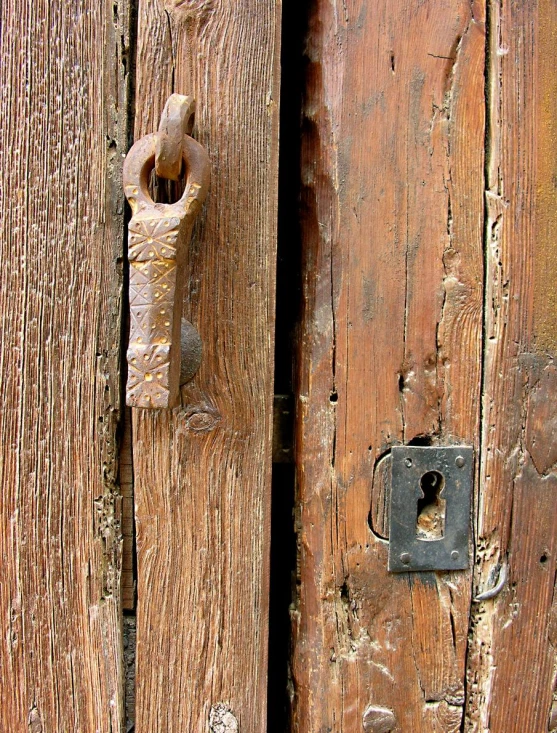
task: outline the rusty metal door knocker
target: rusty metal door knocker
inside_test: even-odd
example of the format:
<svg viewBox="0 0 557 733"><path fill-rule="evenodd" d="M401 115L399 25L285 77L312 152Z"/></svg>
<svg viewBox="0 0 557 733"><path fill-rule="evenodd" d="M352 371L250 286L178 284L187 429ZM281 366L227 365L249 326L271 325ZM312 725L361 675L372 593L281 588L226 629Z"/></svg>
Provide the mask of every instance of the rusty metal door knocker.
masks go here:
<svg viewBox="0 0 557 733"><path fill-rule="evenodd" d="M184 288L182 272L193 224L207 193L210 173L208 156L204 148L190 136L194 102L190 97L174 94L168 100L163 112L158 132L143 137L134 144L125 159L123 172L124 191L132 210L128 236L130 331L127 355L128 369L126 401L129 406L147 408L170 408L175 406L179 398L181 357L181 317ZM148 189L150 175L154 167L160 177L178 181L183 164L185 168L185 190L180 200L172 204L154 203Z"/></svg>

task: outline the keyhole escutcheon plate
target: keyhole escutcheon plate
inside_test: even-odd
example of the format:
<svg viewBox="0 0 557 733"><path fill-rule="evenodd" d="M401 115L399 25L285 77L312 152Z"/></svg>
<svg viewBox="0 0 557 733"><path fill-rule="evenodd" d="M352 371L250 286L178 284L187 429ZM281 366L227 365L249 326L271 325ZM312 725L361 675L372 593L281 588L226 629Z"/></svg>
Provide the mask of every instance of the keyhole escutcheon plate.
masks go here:
<svg viewBox="0 0 557 733"><path fill-rule="evenodd" d="M473 448L468 446L394 446L392 450L390 523L388 570L394 572L444 570L462 570L469 568L469 551L471 495L473 481L474 455Z"/></svg>

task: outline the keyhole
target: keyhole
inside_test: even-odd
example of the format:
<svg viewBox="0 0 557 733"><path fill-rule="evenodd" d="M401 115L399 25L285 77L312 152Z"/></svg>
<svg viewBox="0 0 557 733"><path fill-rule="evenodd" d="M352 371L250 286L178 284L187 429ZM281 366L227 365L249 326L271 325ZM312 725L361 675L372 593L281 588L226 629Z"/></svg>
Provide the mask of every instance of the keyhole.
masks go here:
<svg viewBox="0 0 557 733"><path fill-rule="evenodd" d="M421 476L420 485L422 495L417 504L417 521L416 530L417 538L423 540L437 540L443 538L445 529L445 522L446 500L441 497L445 483L443 475L437 471L428 471Z"/></svg>

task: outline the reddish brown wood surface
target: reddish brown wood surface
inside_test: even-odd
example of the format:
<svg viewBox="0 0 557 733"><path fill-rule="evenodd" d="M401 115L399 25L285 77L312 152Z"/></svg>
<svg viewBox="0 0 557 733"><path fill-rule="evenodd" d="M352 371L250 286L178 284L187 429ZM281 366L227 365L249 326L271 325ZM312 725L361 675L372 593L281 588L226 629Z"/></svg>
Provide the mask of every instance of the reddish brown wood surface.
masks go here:
<svg viewBox="0 0 557 733"><path fill-rule="evenodd" d="M461 442L478 446L479 432L483 293L484 11L482 3L457 0L417 3L319 1L312 4L306 48L307 61L302 150L302 199L304 306L299 354L298 431L297 435L299 574L293 621L295 644L293 660L294 730L300 733L372 731L459 731L463 717L465 665L471 572L388 575L384 525L375 518L384 516L385 493L373 484L374 468L392 445L415 440L437 444Z"/></svg>
<svg viewBox="0 0 557 733"><path fill-rule="evenodd" d="M554 2L544 0L528 3L490 2L489 64L488 69L490 105L487 170L487 250L486 334L484 411L475 586L481 590L492 583L501 565L508 565L508 582L495 599L473 606L468 676L468 700L465 731L516 732L557 730L555 710L551 711L557 637L553 612L557 534L556 496L557 426L555 406L557 375L554 361L557 349L557 312L555 307L557 288L557 196L554 183L557 169L557 68L555 62L555 39L557 35L557 9Z"/></svg>
<svg viewBox="0 0 557 733"><path fill-rule="evenodd" d="M120 407L119 366L123 238L122 156L126 148L126 92L128 40L128 2L37 2L2 4L0 170L2 198L0 315L2 336L0 433L1 439L0 570L0 730L11 733L114 733L122 730L123 700L119 584L120 562L120 500L117 488L116 425Z"/></svg>
<svg viewBox="0 0 557 733"><path fill-rule="evenodd" d="M171 92L192 95L197 103L194 137L207 149L211 163L211 184L206 204L198 220L187 259L184 314L198 330L203 341L203 363L194 381L182 393L182 407L172 411L133 411L133 440L138 566L136 729L138 733L221 730L220 723L236 721L243 733L258 733L266 728L266 684L273 339L278 130L279 5L275 0L232 2L198 0L192 3L139 2L135 139L157 129L162 106Z"/></svg>

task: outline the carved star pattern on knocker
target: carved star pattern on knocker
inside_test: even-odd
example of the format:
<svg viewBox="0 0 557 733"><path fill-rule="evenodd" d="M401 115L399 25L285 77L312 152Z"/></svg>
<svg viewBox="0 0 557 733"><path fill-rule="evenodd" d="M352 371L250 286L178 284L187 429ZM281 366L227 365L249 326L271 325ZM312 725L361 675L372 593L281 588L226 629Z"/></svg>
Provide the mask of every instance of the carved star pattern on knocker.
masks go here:
<svg viewBox="0 0 557 733"><path fill-rule="evenodd" d="M129 261L147 261L155 259L175 259L176 254L175 245L177 238L180 219L176 217L165 217L158 219L133 219L129 226Z"/></svg>

